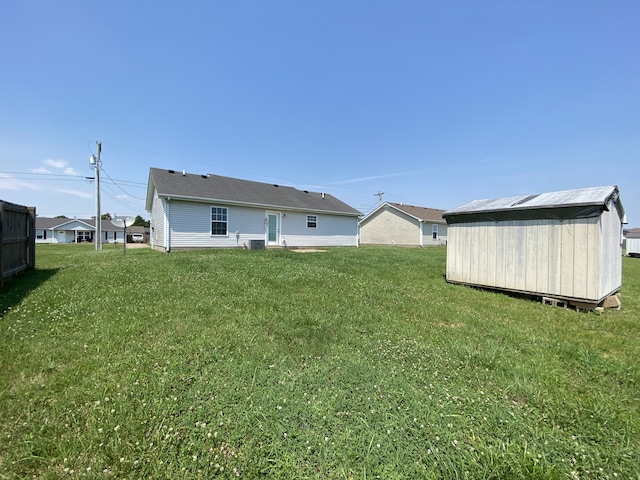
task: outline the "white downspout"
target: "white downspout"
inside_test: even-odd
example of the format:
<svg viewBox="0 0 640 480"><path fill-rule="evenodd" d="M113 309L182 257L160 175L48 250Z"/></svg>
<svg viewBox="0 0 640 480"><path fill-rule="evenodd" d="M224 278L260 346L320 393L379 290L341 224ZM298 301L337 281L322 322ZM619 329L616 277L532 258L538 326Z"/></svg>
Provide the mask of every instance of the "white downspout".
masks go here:
<svg viewBox="0 0 640 480"><path fill-rule="evenodd" d="M420 241L419 240L420 246L420 247L424 247L424 242L423 237L424 239L424 221L419 221Z"/></svg>

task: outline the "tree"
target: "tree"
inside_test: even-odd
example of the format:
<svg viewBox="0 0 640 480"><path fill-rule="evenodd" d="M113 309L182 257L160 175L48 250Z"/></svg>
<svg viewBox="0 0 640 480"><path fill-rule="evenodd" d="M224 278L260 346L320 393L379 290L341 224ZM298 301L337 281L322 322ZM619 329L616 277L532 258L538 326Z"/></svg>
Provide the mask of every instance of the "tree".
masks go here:
<svg viewBox="0 0 640 480"><path fill-rule="evenodd" d="M107 213L101 215L101 219L104 220L111 220L112 218L111 214L107 212Z"/></svg>
<svg viewBox="0 0 640 480"><path fill-rule="evenodd" d="M54 218L66 218L64 219L68 218L64 215L59 215Z"/></svg>
<svg viewBox="0 0 640 480"><path fill-rule="evenodd" d="M137 215L135 218L133 225L134 226L150 227L150 223L149 221L145 221L140 215Z"/></svg>

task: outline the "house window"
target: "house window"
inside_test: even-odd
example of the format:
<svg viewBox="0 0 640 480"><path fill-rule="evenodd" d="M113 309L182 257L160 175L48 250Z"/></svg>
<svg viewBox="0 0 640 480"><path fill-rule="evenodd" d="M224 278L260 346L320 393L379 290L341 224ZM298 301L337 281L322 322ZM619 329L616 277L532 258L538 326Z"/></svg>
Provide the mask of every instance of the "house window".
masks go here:
<svg viewBox="0 0 640 480"><path fill-rule="evenodd" d="M87 231L78 231L77 234L77 242L84 242L82 241L90 242L91 240L91 233L93 232Z"/></svg>
<svg viewBox="0 0 640 480"><path fill-rule="evenodd" d="M432 238L433 240L437 240L438 236L438 226L437 224L433 224L432 227Z"/></svg>
<svg viewBox="0 0 640 480"><path fill-rule="evenodd" d="M211 235L216 235L227 236L227 207L211 207Z"/></svg>
<svg viewBox="0 0 640 480"><path fill-rule="evenodd" d="M46 239L46 230L36 230L36 238L41 240Z"/></svg>
<svg viewBox="0 0 640 480"><path fill-rule="evenodd" d="M307 215L307 228L317 228L317 216L315 215Z"/></svg>

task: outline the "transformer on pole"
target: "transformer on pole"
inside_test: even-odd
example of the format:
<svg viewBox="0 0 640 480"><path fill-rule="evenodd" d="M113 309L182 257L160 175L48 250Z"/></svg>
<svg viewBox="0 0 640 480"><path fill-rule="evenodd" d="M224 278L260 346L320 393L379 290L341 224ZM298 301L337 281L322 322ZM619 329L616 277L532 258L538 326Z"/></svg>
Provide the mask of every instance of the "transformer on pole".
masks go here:
<svg viewBox="0 0 640 480"><path fill-rule="evenodd" d="M96 230L95 247L98 251L102 249L102 240L101 235L102 231L101 226L100 195L100 174L101 162L100 158L101 150L101 142L96 142L97 146L97 158L95 155L91 155L90 159L90 163L96 171L95 179L96 181Z"/></svg>

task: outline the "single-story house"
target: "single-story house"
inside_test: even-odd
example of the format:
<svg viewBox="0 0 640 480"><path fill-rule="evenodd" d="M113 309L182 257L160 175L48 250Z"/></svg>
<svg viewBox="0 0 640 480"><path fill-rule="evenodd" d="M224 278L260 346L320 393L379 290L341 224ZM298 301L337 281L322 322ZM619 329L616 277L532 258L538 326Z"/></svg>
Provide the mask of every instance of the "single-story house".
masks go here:
<svg viewBox="0 0 640 480"><path fill-rule="evenodd" d="M360 221L360 244L408 246L426 246L445 245L447 237L447 226L443 216L444 210L408 205L402 203L384 202Z"/></svg>
<svg viewBox="0 0 640 480"><path fill-rule="evenodd" d="M94 242L95 238L95 219L72 219L60 217L53 218L45 217L36 217L36 243L71 243ZM111 221L106 219L101 221L102 243L123 243L124 235L123 229L114 225ZM127 227L127 237L134 233L142 233L148 239L148 230L144 227L132 227Z"/></svg>
<svg viewBox="0 0 640 480"><path fill-rule="evenodd" d="M574 302L597 304L620 289L622 281L622 228L626 218L617 186L598 187L488 200L476 200L443 213L448 225L446 276L448 282L512 291Z"/></svg>
<svg viewBox="0 0 640 480"><path fill-rule="evenodd" d="M150 168L145 210L151 213L151 246L164 251L193 248L230 247L258 248L263 247L303 247L358 246L358 219L361 213L328 193L312 192L281 185L264 183L209 174L196 174L156 168Z"/></svg>

